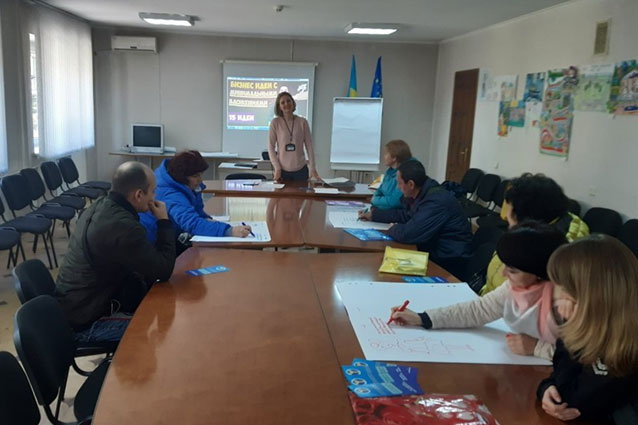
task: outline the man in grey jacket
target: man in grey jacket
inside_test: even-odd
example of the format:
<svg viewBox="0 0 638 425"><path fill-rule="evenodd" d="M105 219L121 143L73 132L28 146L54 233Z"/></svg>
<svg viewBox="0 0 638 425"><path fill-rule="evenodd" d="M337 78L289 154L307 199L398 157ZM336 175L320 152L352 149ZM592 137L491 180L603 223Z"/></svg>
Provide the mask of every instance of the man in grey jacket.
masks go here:
<svg viewBox="0 0 638 425"><path fill-rule="evenodd" d="M171 275L175 261L175 237L164 203L155 200L155 176L150 168L138 162L126 162L117 168L112 181L112 190L109 195L94 202L79 218L58 276L56 288L56 296L79 341L86 342L118 341L124 333L130 317L152 283L158 280L167 280ZM145 228L139 223L138 213L150 210L157 219L157 240L154 245L147 241Z"/></svg>

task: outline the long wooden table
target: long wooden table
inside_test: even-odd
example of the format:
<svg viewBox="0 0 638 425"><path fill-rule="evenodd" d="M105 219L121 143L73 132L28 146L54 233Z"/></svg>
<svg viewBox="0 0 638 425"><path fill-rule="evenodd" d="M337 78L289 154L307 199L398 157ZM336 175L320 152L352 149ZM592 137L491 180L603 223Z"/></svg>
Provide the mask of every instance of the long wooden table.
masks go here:
<svg viewBox="0 0 638 425"><path fill-rule="evenodd" d="M266 221L271 235L271 242L237 242L227 243L195 242L194 245L199 246L237 248L294 247L303 246L346 251L360 251L369 252L384 251L386 246L408 249L416 249L415 245L403 244L392 241L361 241L343 230L332 226L327 218L328 207L324 200L314 200L291 197L266 198L250 197L233 197L215 196L205 202L205 210L208 214L216 216L229 216L231 221L237 222L246 221Z"/></svg>
<svg viewBox="0 0 638 425"><path fill-rule="evenodd" d="M263 184L255 185L252 180L207 180L203 182L207 188L203 189L205 193L213 193L217 195L230 196L259 197L296 197L318 199L342 199L365 200L370 199L374 193L366 184L355 184L354 188L340 188L338 194L324 194L315 192L312 188L317 187L325 188L329 187L319 183L305 182L284 182L285 186L280 189L274 189L273 185ZM256 170L250 170L250 172L259 172Z"/></svg>
<svg viewBox="0 0 638 425"><path fill-rule="evenodd" d="M399 277L377 273L382 255L378 253L313 254L192 248L180 257L170 281L153 287L137 311L116 353L98 402L93 423L97 425L134 425L179 424L183 425L308 424L355 424L340 367L362 352L334 284L336 280L355 279L395 281ZM535 399L536 386L550 371L550 367L524 366L413 363L419 370L419 381L426 392L478 395L484 402L503 425L562 424L544 413ZM228 265L230 272L196 277L187 276L186 270L216 264ZM430 264L429 274L454 278L434 264Z"/></svg>

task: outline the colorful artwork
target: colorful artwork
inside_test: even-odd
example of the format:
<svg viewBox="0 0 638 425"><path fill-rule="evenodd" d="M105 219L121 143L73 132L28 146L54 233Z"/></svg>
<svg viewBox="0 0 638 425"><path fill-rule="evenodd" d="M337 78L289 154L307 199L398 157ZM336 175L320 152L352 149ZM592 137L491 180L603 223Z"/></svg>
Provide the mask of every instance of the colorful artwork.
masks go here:
<svg viewBox="0 0 638 425"><path fill-rule="evenodd" d="M498 76L489 79L486 85L485 98L486 101L501 101L514 100L516 97L518 76L514 75L510 76Z"/></svg>
<svg viewBox="0 0 638 425"><path fill-rule="evenodd" d="M617 63L615 67L612 79L610 92L610 97L608 105L608 111L618 115L634 115L638 114L638 64L636 60L630 60Z"/></svg>
<svg viewBox="0 0 638 425"><path fill-rule="evenodd" d="M526 78L525 90L523 99L525 102L529 102L534 101L541 102L542 100L545 82L545 72L540 72L536 73L527 73Z"/></svg>
<svg viewBox="0 0 638 425"><path fill-rule="evenodd" d="M526 124L527 126L539 128L540 126L540 118L542 110L542 103L535 101L529 101L525 103L526 112L525 113Z"/></svg>
<svg viewBox="0 0 638 425"><path fill-rule="evenodd" d="M493 82L491 78L489 70L485 69L481 69L479 76L479 86L478 101L485 101L489 100L488 97L488 93L491 92L490 88Z"/></svg>
<svg viewBox="0 0 638 425"><path fill-rule="evenodd" d="M524 127L525 123L525 102L515 100L510 102L509 117L508 122L507 120L507 125L514 127Z"/></svg>
<svg viewBox="0 0 638 425"><path fill-rule="evenodd" d="M508 125L510 110L510 101L501 101L499 104L498 129L497 134L502 137L507 136L509 127Z"/></svg>
<svg viewBox="0 0 638 425"><path fill-rule="evenodd" d="M613 64L600 64L598 65L585 65L580 67L580 75L579 82L574 95L574 109L584 111L606 112L611 90L611 83L614 66Z"/></svg>
<svg viewBox="0 0 638 425"><path fill-rule="evenodd" d="M545 92L540 121L541 136L540 147L540 152L546 154L564 157L568 155L572 124L573 120L573 95L578 82L578 73L575 67L570 68L551 70L547 72L547 86Z"/></svg>

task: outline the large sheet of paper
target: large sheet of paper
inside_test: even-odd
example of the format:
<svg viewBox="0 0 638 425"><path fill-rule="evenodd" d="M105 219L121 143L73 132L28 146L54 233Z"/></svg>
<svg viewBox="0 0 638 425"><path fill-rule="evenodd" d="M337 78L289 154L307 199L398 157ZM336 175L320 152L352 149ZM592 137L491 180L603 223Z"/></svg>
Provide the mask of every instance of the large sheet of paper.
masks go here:
<svg viewBox="0 0 638 425"><path fill-rule="evenodd" d="M335 228L371 229L388 230L392 225L388 223L381 223L362 220L358 220L358 210L351 209L349 210L328 210L328 218L331 224Z"/></svg>
<svg viewBox="0 0 638 425"><path fill-rule="evenodd" d="M532 356L520 356L511 353L506 343L506 335L508 328L502 319L480 328L445 330L426 330L420 327L405 327L394 324L387 325L391 306L402 305L405 300L410 300L409 308L418 312L474 299L478 296L465 284L430 284L410 285L398 283L368 282L354 282L345 281L337 283L337 287L365 356L367 360L458 363L500 364L549 365L548 361Z"/></svg>
<svg viewBox="0 0 638 425"><path fill-rule="evenodd" d="M235 237L220 237L200 236L196 235L190 240L193 242L224 242L228 243L233 242L244 242L248 243L253 242L253 243L260 242L269 242L271 238L267 224L264 220L260 222L246 222L244 223L251 226L254 236L250 235L245 238ZM229 222L230 226L235 226L242 225L242 222Z"/></svg>

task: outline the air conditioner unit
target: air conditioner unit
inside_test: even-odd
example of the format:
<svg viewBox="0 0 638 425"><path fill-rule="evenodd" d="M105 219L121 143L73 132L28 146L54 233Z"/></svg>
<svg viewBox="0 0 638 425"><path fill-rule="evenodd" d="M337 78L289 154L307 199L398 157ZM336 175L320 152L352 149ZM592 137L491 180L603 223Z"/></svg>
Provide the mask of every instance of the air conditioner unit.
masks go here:
<svg viewBox="0 0 638 425"><path fill-rule="evenodd" d="M156 37L143 37L121 36L111 36L111 44L112 50L119 51L144 51L157 52Z"/></svg>

